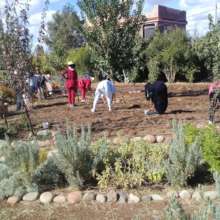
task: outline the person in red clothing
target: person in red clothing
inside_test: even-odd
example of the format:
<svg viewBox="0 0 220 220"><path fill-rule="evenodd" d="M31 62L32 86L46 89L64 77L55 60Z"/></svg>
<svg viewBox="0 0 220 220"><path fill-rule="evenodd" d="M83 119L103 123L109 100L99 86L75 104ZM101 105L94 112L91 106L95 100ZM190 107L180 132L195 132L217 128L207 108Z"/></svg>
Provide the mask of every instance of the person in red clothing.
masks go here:
<svg viewBox="0 0 220 220"><path fill-rule="evenodd" d="M81 101L84 102L86 101L86 92L89 90L91 90L91 78L88 76L86 75L82 77L78 80L78 87L80 91L82 97Z"/></svg>
<svg viewBox="0 0 220 220"><path fill-rule="evenodd" d="M67 92L68 98L68 103L69 107L71 107L75 106L75 99L77 91L77 86L78 88L77 81L77 73L75 69L75 64L71 63L73 62L68 62L68 67L63 74L63 75L66 80L65 84Z"/></svg>

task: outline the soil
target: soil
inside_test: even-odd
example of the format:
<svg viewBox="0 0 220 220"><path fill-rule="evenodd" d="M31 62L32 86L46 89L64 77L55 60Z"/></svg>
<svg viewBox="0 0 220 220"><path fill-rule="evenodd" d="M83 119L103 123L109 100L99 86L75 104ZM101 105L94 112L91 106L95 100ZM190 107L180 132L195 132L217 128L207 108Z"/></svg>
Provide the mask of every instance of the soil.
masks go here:
<svg viewBox="0 0 220 220"><path fill-rule="evenodd" d="M66 97L60 96L56 96L42 103L37 105L35 109L30 114L36 129L42 125L42 122L49 122L52 128L60 127L64 129L66 122L71 123L77 126L86 125L90 125L92 129L92 135L95 139L104 135L111 138L117 136L144 136L147 134L159 134L167 136L171 136L171 122L173 119L182 120L186 122L191 122L201 126L207 124L208 118L208 83L191 84L181 83L174 84L168 85L169 99L169 104L165 114L161 115L152 115L148 116L144 115L144 110L150 108L151 106L150 102L145 100L144 91L144 84L116 84L117 91L116 98L113 104L113 112L108 112L106 103L101 100L97 106L97 110L94 114L90 112L93 100L93 92L88 95L87 103L82 103L77 99L77 106L70 110L66 104ZM13 116L9 119L18 121L19 116ZM220 122L217 117L216 125Z"/></svg>

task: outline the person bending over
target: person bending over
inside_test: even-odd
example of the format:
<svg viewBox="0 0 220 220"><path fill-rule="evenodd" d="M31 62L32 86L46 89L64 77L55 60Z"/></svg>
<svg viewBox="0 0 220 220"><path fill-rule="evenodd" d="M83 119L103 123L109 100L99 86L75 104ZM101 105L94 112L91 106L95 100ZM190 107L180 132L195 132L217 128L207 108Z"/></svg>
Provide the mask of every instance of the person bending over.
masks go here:
<svg viewBox="0 0 220 220"><path fill-rule="evenodd" d="M168 98L167 87L163 81L155 81L155 82L151 84L152 83L147 83L145 86L145 96L147 100L151 100L157 113L162 114L166 111L168 104Z"/></svg>
<svg viewBox="0 0 220 220"><path fill-rule="evenodd" d="M112 111L112 100L114 95L116 91L115 87L113 83L110 79L111 78L108 78L98 83L95 93L95 97L93 103L93 109L92 107L91 112L95 112L96 110L96 106L100 97L105 97L107 102L109 112L110 111Z"/></svg>

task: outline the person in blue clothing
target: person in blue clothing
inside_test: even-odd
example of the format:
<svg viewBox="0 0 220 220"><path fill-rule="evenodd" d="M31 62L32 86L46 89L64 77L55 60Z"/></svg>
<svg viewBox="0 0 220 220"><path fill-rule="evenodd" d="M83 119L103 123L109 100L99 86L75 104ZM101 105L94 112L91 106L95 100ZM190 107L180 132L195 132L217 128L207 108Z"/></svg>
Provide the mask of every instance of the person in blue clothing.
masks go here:
<svg viewBox="0 0 220 220"><path fill-rule="evenodd" d="M112 100L114 95L116 91L115 87L112 81L109 77L106 77L106 79L98 83L95 93L95 97L93 103L93 109L92 107L91 112L95 112L96 110L96 106L100 98L101 97L105 97L107 102L108 108L108 109L111 113L112 109Z"/></svg>

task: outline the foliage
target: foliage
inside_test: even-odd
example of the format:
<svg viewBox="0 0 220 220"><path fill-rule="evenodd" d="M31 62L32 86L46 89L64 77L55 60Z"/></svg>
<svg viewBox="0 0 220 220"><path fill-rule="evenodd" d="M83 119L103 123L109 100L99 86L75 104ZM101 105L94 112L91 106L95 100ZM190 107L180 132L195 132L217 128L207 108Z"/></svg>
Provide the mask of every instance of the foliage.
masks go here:
<svg viewBox="0 0 220 220"><path fill-rule="evenodd" d="M220 163L219 156L218 156L220 153L220 138L219 134L217 130L214 126L210 126L206 128L205 128L202 133L202 150L204 159L209 165L212 170L217 172L220 173Z"/></svg>
<svg viewBox="0 0 220 220"><path fill-rule="evenodd" d="M201 163L202 155L200 148L200 140L198 137L191 143L186 143L191 139L185 140L184 129L182 123L178 123L174 121L173 124L173 131L175 135L170 146L168 159L165 162L166 177L169 183L174 186L184 186L187 184L187 180L194 175L195 172Z"/></svg>
<svg viewBox="0 0 220 220"><path fill-rule="evenodd" d="M66 57L68 50L75 48L78 48L82 46L84 42L84 38L80 31L81 29L82 23L73 6L69 4L64 6L61 12L57 12L52 16L52 20L48 24L48 38L46 41L48 45L53 53L53 57L58 57L56 58L64 61Z"/></svg>
<svg viewBox="0 0 220 220"><path fill-rule="evenodd" d="M86 73L87 72L91 72L93 68L92 57L92 49L87 46L76 49L72 49L68 51L67 60L67 61L70 60L76 64L77 72L77 73L81 74L81 75Z"/></svg>
<svg viewBox="0 0 220 220"><path fill-rule="evenodd" d="M170 200L167 208L166 211L165 219L168 220L185 220L189 219L187 215L185 213L180 203L176 198L177 197L172 197Z"/></svg>
<svg viewBox="0 0 220 220"><path fill-rule="evenodd" d="M58 150L58 154L54 155L56 165L63 173L69 185L73 187L82 187L90 181L92 181L96 172L97 167L99 167L99 162L102 162L102 156L98 155L94 155L92 148L91 149L90 129L89 127L87 133L84 127L81 128L81 134L79 138L76 132L76 128L72 128L68 127L65 135L61 134L61 133L56 136L56 145Z"/></svg>
<svg viewBox="0 0 220 220"><path fill-rule="evenodd" d="M220 207L214 204L209 200L200 210L192 214L187 214L182 207L181 203L174 197L172 197L170 201L166 210L165 220L174 220L172 219L178 220L205 220L209 219L218 220L220 216Z"/></svg>
<svg viewBox="0 0 220 220"><path fill-rule="evenodd" d="M1 172L0 187L0 198L4 198L12 195L15 193L20 194L24 191L30 191L37 190L37 186L34 183L32 178L35 171L39 164L38 149L34 143L14 142L5 146L0 149L0 157L4 157L4 161L0 165Z"/></svg>
<svg viewBox="0 0 220 220"><path fill-rule="evenodd" d="M189 77L190 80L193 80L193 75L196 71L196 66L192 62L194 54L193 54L191 49L190 40L187 36L186 33L179 29L175 29L168 32L163 33L157 32L150 43L146 50L146 52L148 59L147 63L149 70L149 79L154 80L159 77L160 73L164 73L169 83L170 82L174 82L177 75L188 75L185 77Z"/></svg>
<svg viewBox="0 0 220 220"><path fill-rule="evenodd" d="M52 157L50 157L38 167L34 173L33 177L33 181L38 185L40 191L51 190L56 188L57 187L63 187L67 185L66 180L62 172L59 170Z"/></svg>
<svg viewBox="0 0 220 220"><path fill-rule="evenodd" d="M136 62L136 54L133 50L136 44L139 29L143 20L141 13L142 12L143 0L137 0L135 5L133 1L107 0L108 1L88 0L79 0L79 6L85 18L85 24L83 27L83 32L88 43L95 52L96 56L97 65L100 70L109 72L115 79L125 81Z"/></svg>
<svg viewBox="0 0 220 220"><path fill-rule="evenodd" d="M111 154L111 159L105 159L105 169L102 173L97 175L98 182L99 188L105 188L109 186L113 186L119 188L131 188L141 186L145 181L149 181L155 183L161 181L164 175L164 170L162 162L166 155L167 149L163 146L152 146L147 144L143 141L138 142L131 142L125 143L120 146L116 149L112 150Z"/></svg>
<svg viewBox="0 0 220 220"><path fill-rule="evenodd" d="M220 23L214 24L212 16L209 16L209 30L205 36L198 39L194 42L193 47L201 64L202 62L204 66L204 71L206 71L209 77L207 78L216 80L220 78L219 74L220 66Z"/></svg>

